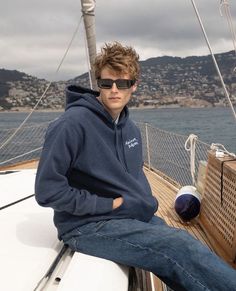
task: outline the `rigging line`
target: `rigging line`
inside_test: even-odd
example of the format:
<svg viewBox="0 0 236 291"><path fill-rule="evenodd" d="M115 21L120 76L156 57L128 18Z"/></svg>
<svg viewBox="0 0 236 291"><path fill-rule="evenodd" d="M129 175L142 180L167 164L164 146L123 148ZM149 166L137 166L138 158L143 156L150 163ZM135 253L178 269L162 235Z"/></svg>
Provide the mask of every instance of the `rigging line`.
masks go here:
<svg viewBox="0 0 236 291"><path fill-rule="evenodd" d="M42 149L42 147L38 147L40 148L37 148L28 152L22 154L12 158L4 161L2 162L0 162L0 165L2 165L11 161L22 157L34 152L36 152Z"/></svg>
<svg viewBox="0 0 236 291"><path fill-rule="evenodd" d="M39 103L43 98L48 90L52 82L50 82L47 86L45 90L40 98L35 105L31 111L23 121L20 125L13 133L9 138L8 137L4 143L0 146L0 150L8 144L17 133L23 126L27 121L33 113L37 107Z"/></svg>
<svg viewBox="0 0 236 291"><path fill-rule="evenodd" d="M8 144L17 133L23 126L33 113L38 106L38 105L44 97L49 89L52 83L52 81L50 81L42 95L34 106L31 110L31 111L28 115L23 121L13 134L0 146L0 150ZM58 66L55 72L55 76L58 73L66 57L78 31L81 23L82 17L83 16L81 16L77 26L68 45Z"/></svg>
<svg viewBox="0 0 236 291"><path fill-rule="evenodd" d="M223 15L221 10L222 6L224 9L228 24L228 26L229 26L232 37L233 44L235 52L236 55L236 34L233 23L229 5L228 0L221 0L220 7L220 13L222 17Z"/></svg>
<svg viewBox="0 0 236 291"><path fill-rule="evenodd" d="M39 127L46 126L44 125L48 126L52 121L44 121L46 122L42 122L38 124L34 124L26 126L24 129L35 129L35 128L37 129ZM16 130L18 128L8 128L4 129L1 129L1 132L7 132Z"/></svg>
<svg viewBox="0 0 236 291"><path fill-rule="evenodd" d="M210 52L216 69L221 82L223 88L226 96L228 100L230 106L235 119L236 121L236 113L233 106L227 89L223 79L218 65L213 52L209 41L206 33L200 16L194 0L191 0L192 4L196 14L201 28L203 33L208 47Z"/></svg>
<svg viewBox="0 0 236 291"><path fill-rule="evenodd" d="M77 35L81 22L82 18L82 16L81 16L77 26L74 32L70 41L66 50L56 71L57 74L66 57L72 44L74 40L76 35Z"/></svg>

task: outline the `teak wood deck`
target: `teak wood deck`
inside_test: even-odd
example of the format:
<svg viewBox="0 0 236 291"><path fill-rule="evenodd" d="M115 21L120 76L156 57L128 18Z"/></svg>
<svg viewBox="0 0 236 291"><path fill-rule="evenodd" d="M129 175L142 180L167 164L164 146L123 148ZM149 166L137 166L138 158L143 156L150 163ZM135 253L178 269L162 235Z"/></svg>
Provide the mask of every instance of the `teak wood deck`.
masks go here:
<svg viewBox="0 0 236 291"><path fill-rule="evenodd" d="M199 224L197 219L193 220L189 223L182 221L176 213L174 209L174 204L176 193L177 195L178 188L174 186L159 175L155 172L146 168L144 170L147 177L151 186L154 196L158 199L159 205L158 210L156 214L165 220L167 224L173 227L184 229L208 246L212 250L214 249L207 237L205 233Z"/></svg>

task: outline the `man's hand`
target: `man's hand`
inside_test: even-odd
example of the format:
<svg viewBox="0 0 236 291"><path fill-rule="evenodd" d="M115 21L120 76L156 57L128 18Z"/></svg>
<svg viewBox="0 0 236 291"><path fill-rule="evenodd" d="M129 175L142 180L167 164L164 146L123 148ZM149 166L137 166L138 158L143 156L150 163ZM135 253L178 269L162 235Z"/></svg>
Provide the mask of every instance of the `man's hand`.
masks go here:
<svg viewBox="0 0 236 291"><path fill-rule="evenodd" d="M115 198L113 201L113 209L115 209L119 207L119 205L120 207L123 202L123 197L117 197L119 198Z"/></svg>

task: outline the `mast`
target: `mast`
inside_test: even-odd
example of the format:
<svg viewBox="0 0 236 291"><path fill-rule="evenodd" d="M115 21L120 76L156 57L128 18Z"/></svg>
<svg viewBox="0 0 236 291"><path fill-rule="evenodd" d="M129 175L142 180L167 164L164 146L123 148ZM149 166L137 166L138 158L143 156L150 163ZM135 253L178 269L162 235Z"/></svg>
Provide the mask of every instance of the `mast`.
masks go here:
<svg viewBox="0 0 236 291"><path fill-rule="evenodd" d="M95 0L81 0L82 14L83 14L84 24L86 35L87 48L88 52L90 68L89 69L90 76L92 88L96 90L97 86L94 72L92 68L96 55L96 45L95 24Z"/></svg>

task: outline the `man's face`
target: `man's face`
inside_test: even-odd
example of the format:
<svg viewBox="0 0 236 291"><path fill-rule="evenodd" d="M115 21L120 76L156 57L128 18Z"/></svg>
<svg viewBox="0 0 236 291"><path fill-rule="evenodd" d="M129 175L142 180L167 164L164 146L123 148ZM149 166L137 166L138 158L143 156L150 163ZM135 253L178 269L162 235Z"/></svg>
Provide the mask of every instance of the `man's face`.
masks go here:
<svg viewBox="0 0 236 291"><path fill-rule="evenodd" d="M109 89L99 89L100 91L100 95L98 98L105 108L109 113L112 117L114 119L116 119L125 106L129 101L131 97L131 94L136 90L137 86L136 84L127 89L118 89L115 83L113 83L112 87ZM101 79L110 79L114 80L121 79L127 79L127 80L131 79L129 75L130 74L118 74L114 71L109 70L108 68L104 68L101 72Z"/></svg>

